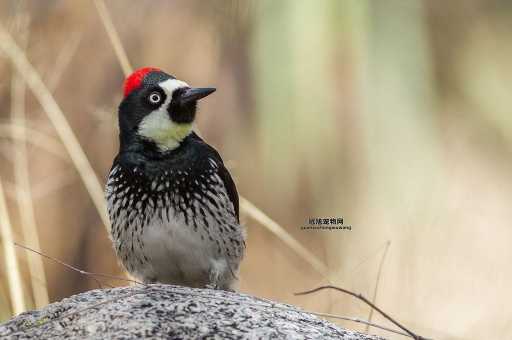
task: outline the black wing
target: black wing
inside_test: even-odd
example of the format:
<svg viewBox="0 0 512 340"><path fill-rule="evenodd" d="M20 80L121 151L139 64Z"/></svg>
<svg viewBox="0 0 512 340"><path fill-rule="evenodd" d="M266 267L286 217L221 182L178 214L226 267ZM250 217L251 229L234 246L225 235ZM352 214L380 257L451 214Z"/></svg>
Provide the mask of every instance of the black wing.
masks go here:
<svg viewBox="0 0 512 340"><path fill-rule="evenodd" d="M221 163L221 166L219 166L219 176L223 181L225 185L228 195L234 207L237 220L239 223L239 198L236 186L229 172L225 167L219 155L219 159Z"/></svg>
<svg viewBox="0 0 512 340"><path fill-rule="evenodd" d="M220 155L216 149L209 145L193 132L190 136L194 140L203 144L203 146L208 148L209 153L215 160L219 164L218 172L219 176L224 183L228 196L234 207L235 212L238 223L239 221L239 198L236 186L229 172L224 165L223 161Z"/></svg>

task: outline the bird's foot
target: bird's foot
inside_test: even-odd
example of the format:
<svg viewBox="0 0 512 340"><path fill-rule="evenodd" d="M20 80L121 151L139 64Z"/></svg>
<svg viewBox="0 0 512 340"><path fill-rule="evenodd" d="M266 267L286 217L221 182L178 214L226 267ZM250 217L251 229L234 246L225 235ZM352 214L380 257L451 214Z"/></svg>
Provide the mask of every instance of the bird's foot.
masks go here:
<svg viewBox="0 0 512 340"><path fill-rule="evenodd" d="M213 283L209 283L205 285L206 290L207 289L218 290L219 288L217 284Z"/></svg>

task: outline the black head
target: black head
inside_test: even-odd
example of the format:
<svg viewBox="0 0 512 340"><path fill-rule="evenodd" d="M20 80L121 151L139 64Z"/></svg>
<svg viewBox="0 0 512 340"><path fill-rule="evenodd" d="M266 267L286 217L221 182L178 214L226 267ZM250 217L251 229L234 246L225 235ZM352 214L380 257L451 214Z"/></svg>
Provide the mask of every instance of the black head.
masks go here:
<svg viewBox="0 0 512 340"><path fill-rule="evenodd" d="M183 139L192 132L192 124L195 118L197 101L202 98L214 92L215 88L192 88L184 82L156 68L141 68L125 79L124 88L124 98L119 107L119 119L121 146L140 140L155 144L160 150L171 150L178 146Z"/></svg>

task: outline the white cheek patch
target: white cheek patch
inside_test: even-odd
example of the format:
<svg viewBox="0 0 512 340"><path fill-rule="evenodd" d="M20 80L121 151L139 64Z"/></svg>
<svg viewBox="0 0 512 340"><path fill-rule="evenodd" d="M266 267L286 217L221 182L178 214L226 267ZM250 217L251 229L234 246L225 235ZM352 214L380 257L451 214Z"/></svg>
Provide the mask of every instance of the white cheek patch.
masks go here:
<svg viewBox="0 0 512 340"><path fill-rule="evenodd" d="M174 149L179 146L180 142L192 131L192 124L177 124L170 119L167 109L172 99L173 92L178 88L189 87L185 82L175 79L169 79L159 84L159 86L166 92L166 101L156 110L155 110L142 119L138 130L138 134L155 142L161 150L165 151Z"/></svg>

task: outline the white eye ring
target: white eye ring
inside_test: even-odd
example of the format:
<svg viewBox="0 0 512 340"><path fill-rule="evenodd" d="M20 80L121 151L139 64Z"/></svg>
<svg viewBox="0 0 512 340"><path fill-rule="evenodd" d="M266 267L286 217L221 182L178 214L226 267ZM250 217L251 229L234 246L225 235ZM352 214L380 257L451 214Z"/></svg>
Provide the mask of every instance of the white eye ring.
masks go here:
<svg viewBox="0 0 512 340"><path fill-rule="evenodd" d="M149 96L148 98L150 102L150 103L154 104L158 104L161 100L161 95L157 92L152 92Z"/></svg>

